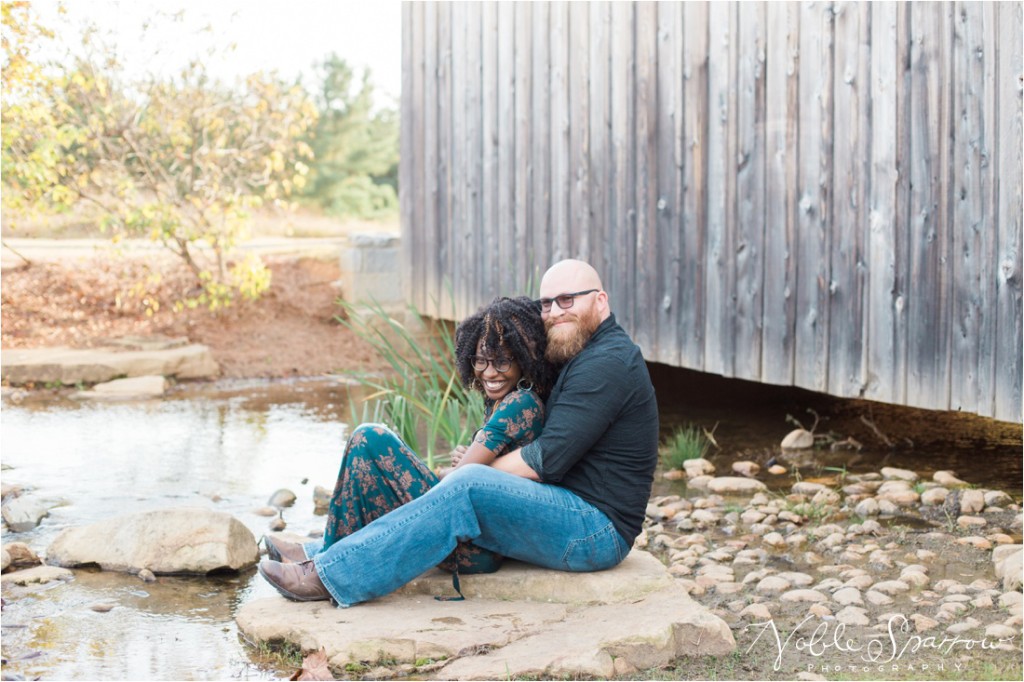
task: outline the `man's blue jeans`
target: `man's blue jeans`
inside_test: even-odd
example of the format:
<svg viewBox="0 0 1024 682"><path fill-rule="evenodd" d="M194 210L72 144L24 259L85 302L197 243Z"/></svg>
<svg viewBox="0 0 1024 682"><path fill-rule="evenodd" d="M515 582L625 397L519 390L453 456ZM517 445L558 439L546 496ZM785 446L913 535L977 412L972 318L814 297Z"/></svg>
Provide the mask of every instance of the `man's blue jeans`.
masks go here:
<svg viewBox="0 0 1024 682"><path fill-rule="evenodd" d="M468 464L453 471L427 493L376 520L320 553L318 541L304 545L307 556L311 556L321 581L339 605L346 606L386 595L443 561L462 539L507 557L551 568L569 571L594 571L610 568L623 561L630 548L604 513L562 487L540 483L478 464Z"/></svg>

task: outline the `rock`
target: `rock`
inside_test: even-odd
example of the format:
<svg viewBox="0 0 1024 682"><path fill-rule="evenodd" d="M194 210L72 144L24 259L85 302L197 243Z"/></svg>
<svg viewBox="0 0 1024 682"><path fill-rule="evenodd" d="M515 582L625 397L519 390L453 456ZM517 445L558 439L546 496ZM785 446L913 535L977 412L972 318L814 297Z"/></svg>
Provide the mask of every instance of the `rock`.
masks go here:
<svg viewBox="0 0 1024 682"><path fill-rule="evenodd" d="M1003 624L996 623L988 625L985 629L985 636L988 637L1001 640L1011 640L1020 634L1020 630Z"/></svg>
<svg viewBox="0 0 1024 682"><path fill-rule="evenodd" d="M863 599L859 590L853 587L843 587L832 594L832 600L841 605L859 605L863 604Z"/></svg>
<svg viewBox="0 0 1024 682"><path fill-rule="evenodd" d="M683 467L688 477L693 478L704 475L709 475L715 473L715 466L708 460L704 458L696 458L683 461Z"/></svg>
<svg viewBox="0 0 1024 682"><path fill-rule="evenodd" d="M792 486L791 490L794 494L812 496L823 490L829 490L829 488L823 484L806 481L799 481Z"/></svg>
<svg viewBox="0 0 1024 682"><path fill-rule="evenodd" d="M8 528L14 532L25 532L33 529L39 525L41 519L48 515L48 510L42 502L30 495L20 495L16 497L11 497L3 502L0 512Z"/></svg>
<svg viewBox="0 0 1024 682"><path fill-rule="evenodd" d="M886 501L890 502L899 507L908 507L916 505L920 499L920 495L913 490L908 489L904 490L892 490L878 494L879 502Z"/></svg>
<svg viewBox="0 0 1024 682"><path fill-rule="evenodd" d="M1005 507L1013 503L1013 499L1005 492L997 490L992 490L984 493L984 502L986 507Z"/></svg>
<svg viewBox="0 0 1024 682"><path fill-rule="evenodd" d="M255 564L259 555L255 538L245 525L227 513L195 508L176 508L150 511L106 520L88 526L68 529L60 533L47 550L47 563L68 567L95 564L106 570L136 573L145 568L157 573L178 573L203 574L220 570L241 570Z"/></svg>
<svg viewBox="0 0 1024 682"><path fill-rule="evenodd" d="M982 512L985 506L984 491L976 489L962 490L960 498L961 513L966 514L974 514Z"/></svg>
<svg viewBox="0 0 1024 682"><path fill-rule="evenodd" d="M991 597L988 594L984 594L971 600L971 605L977 609L988 608L993 607L994 603Z"/></svg>
<svg viewBox="0 0 1024 682"><path fill-rule="evenodd" d="M865 626L870 624L871 620L867 617L865 609L854 606L847 606L834 615L837 622L852 626Z"/></svg>
<svg viewBox="0 0 1024 682"><path fill-rule="evenodd" d="M862 518L878 515L879 511L879 506L877 501L873 498L866 498L858 503L853 512L858 516Z"/></svg>
<svg viewBox="0 0 1024 682"><path fill-rule="evenodd" d="M996 578L1002 578L1004 590L1019 590L1022 586L1022 572L1024 572L1024 545L1000 545L992 552Z"/></svg>
<svg viewBox="0 0 1024 682"><path fill-rule="evenodd" d="M663 479L670 480L680 480L686 477L686 475L684 471L680 469L669 469L671 470L664 471L661 475Z"/></svg>
<svg viewBox="0 0 1024 682"><path fill-rule="evenodd" d="M808 613L819 618L825 618L833 615L830 609L822 603L813 603L808 609Z"/></svg>
<svg viewBox="0 0 1024 682"><path fill-rule="evenodd" d="M754 462L748 461L737 461L732 464L732 470L736 473L742 476L751 478L757 475L760 471L760 466Z"/></svg>
<svg viewBox="0 0 1024 682"><path fill-rule="evenodd" d="M784 466L777 464L770 466L767 470L767 472L772 475L783 475L787 473L787 469Z"/></svg>
<svg viewBox="0 0 1024 682"><path fill-rule="evenodd" d="M933 629L939 625L939 621L928 617L922 614L914 614L909 618L914 624L916 632L921 633Z"/></svg>
<svg viewBox="0 0 1024 682"><path fill-rule="evenodd" d="M898 480L910 482L916 482L919 478L918 474L910 470L890 467L883 467L880 472L883 478L887 480Z"/></svg>
<svg viewBox="0 0 1024 682"><path fill-rule="evenodd" d="M725 494L752 494L761 491L767 490L765 484L758 480L739 477L715 477L710 480L707 486L708 490L714 493Z"/></svg>
<svg viewBox="0 0 1024 682"><path fill-rule="evenodd" d="M900 580L889 580L887 581L881 581L874 584L872 589L879 592L890 595L895 595L909 590L910 588L908 584Z"/></svg>
<svg viewBox="0 0 1024 682"><path fill-rule="evenodd" d="M836 491L829 489L816 492L811 501L811 504L819 507L830 506L838 506L841 500L840 496Z"/></svg>
<svg viewBox="0 0 1024 682"><path fill-rule="evenodd" d="M824 594L816 589L795 589L787 591L780 596L780 600L787 602L828 602L828 597Z"/></svg>
<svg viewBox="0 0 1024 682"><path fill-rule="evenodd" d="M934 481L945 487L962 487L968 485L966 482L956 477L954 472L946 470L947 471L937 471L933 476Z"/></svg>
<svg viewBox="0 0 1024 682"><path fill-rule="evenodd" d="M988 539L978 536L969 536L956 539L957 544L965 545L969 545L981 550L988 550L992 548L992 543Z"/></svg>
<svg viewBox="0 0 1024 682"><path fill-rule="evenodd" d="M691 478L687 483L688 488L697 490L706 489L711 481L715 478L710 475L702 475Z"/></svg>
<svg viewBox="0 0 1024 682"><path fill-rule="evenodd" d="M885 516L895 516L901 513L898 505L889 499L878 499L879 514Z"/></svg>
<svg viewBox="0 0 1024 682"><path fill-rule="evenodd" d="M35 567L7 573L0 576L0 581L4 584L12 583L16 585L24 586L36 583L43 584L54 581L69 581L73 579L74 575L72 571L62 568L51 566L37 566Z"/></svg>
<svg viewBox="0 0 1024 682"><path fill-rule="evenodd" d="M317 642L333 666L387 658L402 666L427 657L445 663L433 674L440 679L481 679L589 677L608 679L618 670L648 670L666 665L680 656L726 655L735 649L735 641L726 623L689 597L681 582L673 580L655 557L643 552L632 552L620 565L608 571L572 574L506 561L501 571L492 574L462 576L461 585L468 599L452 610L440 608L430 595L451 592L451 577L440 571L432 571L402 590L358 607L359 613L339 610L326 603L305 605L275 596L251 601L239 607L236 616L239 631L252 641ZM616 669L612 656L625 661Z"/></svg>
<svg viewBox="0 0 1024 682"><path fill-rule="evenodd" d="M920 571L909 571L905 570L901 573L900 580L916 587L925 587L930 581L929 577Z"/></svg>
<svg viewBox="0 0 1024 682"><path fill-rule="evenodd" d="M10 554L5 547L2 551L2 567L0 567L0 571L6 571L11 564L12 560Z"/></svg>
<svg viewBox="0 0 1024 682"><path fill-rule="evenodd" d="M978 516L972 516L964 515L957 518L957 525L962 528L968 529L973 528L979 528L987 525L986 519Z"/></svg>
<svg viewBox="0 0 1024 682"><path fill-rule="evenodd" d="M112 610L116 605L111 603L105 602L101 602L93 604L88 607L93 611L100 613L106 613Z"/></svg>
<svg viewBox="0 0 1024 682"><path fill-rule="evenodd" d="M769 532L763 536L762 541L764 544L774 548L782 548L787 547L787 543L784 537L779 532Z"/></svg>
<svg viewBox="0 0 1024 682"><path fill-rule="evenodd" d="M756 592L767 594L778 594L784 592L793 586L790 582L778 576L767 576L759 581L755 588Z"/></svg>
<svg viewBox="0 0 1024 682"><path fill-rule="evenodd" d="M972 617L967 617L962 620L952 625L947 628L947 633L955 634L956 635L964 633L979 627L981 624L978 620Z"/></svg>
<svg viewBox="0 0 1024 682"><path fill-rule="evenodd" d="M929 506L936 506L944 503L949 493L949 489L942 487L935 487L922 492L920 498L922 504Z"/></svg>
<svg viewBox="0 0 1024 682"><path fill-rule="evenodd" d="M29 383L60 383L66 385L107 382L120 377L136 377L149 375L172 376L182 379L216 378L220 371L208 347L195 343L174 348L131 350L109 348L73 349L58 347L35 349L4 349L2 368L4 377L11 385Z"/></svg>
<svg viewBox="0 0 1024 682"><path fill-rule="evenodd" d="M3 550L9 555L11 568L21 568L39 565L43 562L39 557L27 544L20 542L14 542L3 545Z"/></svg>
<svg viewBox="0 0 1024 682"><path fill-rule="evenodd" d="M805 587L811 585L814 581L811 575L800 572L788 571L790 572L783 572L778 574L780 577L790 582L794 585L800 587Z"/></svg>
<svg viewBox="0 0 1024 682"><path fill-rule="evenodd" d="M851 577L843 584L843 587L852 587L858 590L864 590L871 586L874 582L874 578L872 576L864 574L866 575L859 575Z"/></svg>
<svg viewBox="0 0 1024 682"><path fill-rule="evenodd" d="M165 393L167 383L165 377L160 375L146 375L119 379L96 384L91 390L81 391L76 394L77 398L109 400L121 400L159 397Z"/></svg>
<svg viewBox="0 0 1024 682"><path fill-rule="evenodd" d="M748 620L767 621L772 619L772 615L769 610L764 604L758 603L747 605L739 614L739 616Z"/></svg>
<svg viewBox="0 0 1024 682"><path fill-rule="evenodd" d="M279 512L275 508L267 506L254 510L254 513L260 516L267 517L277 516Z"/></svg>
<svg viewBox="0 0 1024 682"><path fill-rule="evenodd" d="M889 605L893 603L893 599L887 595L874 590L868 590L865 595L865 599L872 605L879 606Z"/></svg>
<svg viewBox="0 0 1024 682"><path fill-rule="evenodd" d="M788 433L781 442L781 448L789 450L799 450L812 448L814 444L814 438L813 433L799 428Z"/></svg>
<svg viewBox="0 0 1024 682"><path fill-rule="evenodd" d="M139 571L138 576L142 581L147 583L151 583L156 581L156 577L154 573L148 569L145 568Z"/></svg>
<svg viewBox="0 0 1024 682"><path fill-rule="evenodd" d="M270 507L281 508L292 506L296 500L296 496L292 491L282 488L273 493L267 503Z"/></svg>

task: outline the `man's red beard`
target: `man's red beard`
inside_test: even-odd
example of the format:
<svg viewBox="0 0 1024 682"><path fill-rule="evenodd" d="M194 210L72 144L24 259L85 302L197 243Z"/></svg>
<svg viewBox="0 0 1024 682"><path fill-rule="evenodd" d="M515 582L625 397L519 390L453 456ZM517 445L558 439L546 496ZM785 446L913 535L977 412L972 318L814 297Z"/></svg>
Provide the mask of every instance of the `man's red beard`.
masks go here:
<svg viewBox="0 0 1024 682"><path fill-rule="evenodd" d="M555 326L556 321L553 317L545 320L548 341L545 355L546 359L555 364L561 364L575 357L584 347L601 323L601 320L595 308L591 307L589 311L580 316L570 313L562 316L558 321L563 321L567 318L573 321Z"/></svg>

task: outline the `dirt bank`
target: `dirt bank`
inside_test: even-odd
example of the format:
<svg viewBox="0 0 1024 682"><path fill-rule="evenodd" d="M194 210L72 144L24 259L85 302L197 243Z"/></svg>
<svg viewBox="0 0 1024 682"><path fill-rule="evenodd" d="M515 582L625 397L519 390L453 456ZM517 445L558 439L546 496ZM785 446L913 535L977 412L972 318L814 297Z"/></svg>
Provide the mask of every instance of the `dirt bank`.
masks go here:
<svg viewBox="0 0 1024 682"><path fill-rule="evenodd" d="M210 347L226 378L308 376L348 369L371 369L380 365L372 349L334 319L343 312L337 302L339 270L336 257L264 256L273 276L270 291L257 301L242 301L225 310L214 312L204 309L174 311L174 303L191 291L195 283L187 271L173 256L160 254L139 258L96 259L35 263L2 270L2 323L0 329L3 349L61 346L95 348L111 338L155 334L186 338Z"/></svg>

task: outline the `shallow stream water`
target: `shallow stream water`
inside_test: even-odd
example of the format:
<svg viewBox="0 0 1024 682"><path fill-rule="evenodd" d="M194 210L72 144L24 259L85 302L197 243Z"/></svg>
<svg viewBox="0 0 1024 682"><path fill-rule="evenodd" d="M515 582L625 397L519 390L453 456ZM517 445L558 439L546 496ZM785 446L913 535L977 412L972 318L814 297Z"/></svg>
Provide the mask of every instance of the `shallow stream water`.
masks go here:
<svg viewBox="0 0 1024 682"><path fill-rule="evenodd" d="M268 527L268 518L256 513L279 487L291 489L299 499L283 513L290 532L305 534L322 530L323 517L313 515L313 486L332 487L352 413L347 383L330 379L271 381L179 385L164 399L133 402L90 402L73 400L67 393L4 394L0 434L4 483L19 484L54 507L38 528L21 534L5 531L3 542L22 541L42 555L59 530L129 513L165 507L198 506L229 512L246 524L258 539ZM74 581L26 588L4 586L3 635L4 674L33 679L262 679L286 677L292 673L260 661L240 638L233 617L240 603L277 594L251 570L240 575L190 578L161 576L152 584L121 574L77 570ZM781 459L777 444L794 425L785 417L788 413L810 428L813 408L821 420L816 431L839 441L853 436L862 446L859 451L823 449L801 465L805 476L840 467L853 471L897 465L925 472L952 468L970 482L1021 494L1021 427L958 415L942 415L825 398L809 393L706 378L676 370L654 371L665 436L680 424L695 423L713 433L720 447L709 453L722 474L735 459ZM659 479L654 494L679 492L682 484ZM783 488L793 479L780 476L768 484ZM109 612L93 611L96 604L114 604Z"/></svg>

